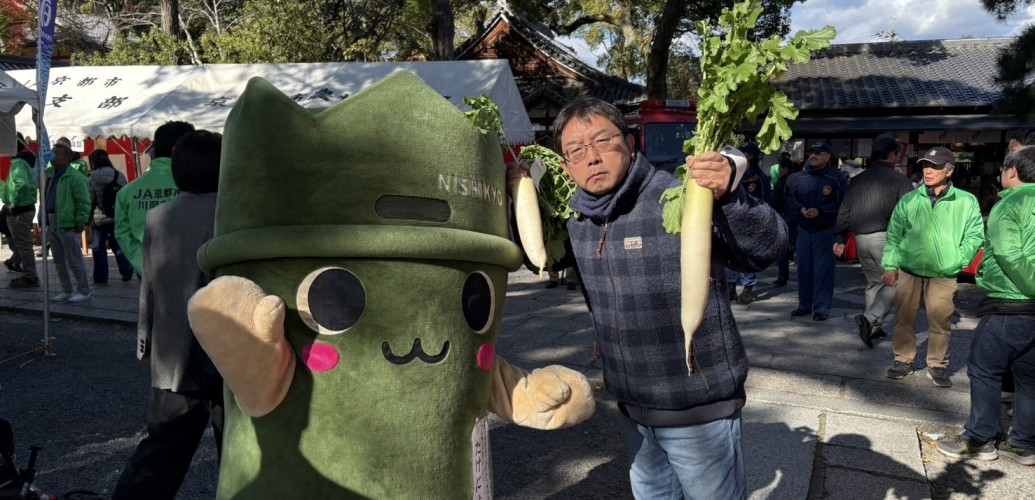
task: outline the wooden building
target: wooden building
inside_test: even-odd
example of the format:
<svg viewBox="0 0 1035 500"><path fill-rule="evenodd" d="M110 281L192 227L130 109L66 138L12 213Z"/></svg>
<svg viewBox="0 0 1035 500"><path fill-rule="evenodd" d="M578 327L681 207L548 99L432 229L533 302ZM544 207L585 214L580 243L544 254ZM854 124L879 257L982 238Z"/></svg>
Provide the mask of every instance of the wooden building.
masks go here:
<svg viewBox="0 0 1035 500"><path fill-rule="evenodd" d="M551 145L552 123L561 108L579 95L590 95L620 105L628 105L645 99L644 87L603 73L581 60L573 50L558 41L555 34L546 26L529 20L525 15L512 13L504 7L498 10L481 35L473 37L456 49L454 58L459 60L480 59L508 59L527 111L536 131L537 142L547 146Z"/></svg>
<svg viewBox="0 0 1035 500"><path fill-rule="evenodd" d="M817 54L806 64L793 66L776 84L800 110L799 118L791 123L795 138L784 147L798 155L806 142L819 139L829 141L836 155L852 158L869 156L871 140L881 134L893 134L904 146L900 161L903 171L909 173L918 157L931 147L942 146L953 150L959 161L953 183L978 195L986 212L997 197L998 188L993 182L997 167L1005 156L1007 143L1015 130L1033 125L995 111L1002 94L994 83L998 55L1013 39L964 39L835 45Z"/></svg>

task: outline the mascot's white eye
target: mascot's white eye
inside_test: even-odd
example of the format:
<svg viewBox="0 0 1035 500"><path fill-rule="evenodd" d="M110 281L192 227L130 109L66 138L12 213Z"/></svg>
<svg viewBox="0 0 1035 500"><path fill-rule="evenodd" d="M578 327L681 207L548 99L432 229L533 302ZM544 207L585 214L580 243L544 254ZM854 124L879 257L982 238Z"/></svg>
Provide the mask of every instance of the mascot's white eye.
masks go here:
<svg viewBox="0 0 1035 500"><path fill-rule="evenodd" d="M302 319L310 328L321 334L333 335L343 333L357 323L365 309L366 298L362 283L352 272L339 268L325 267L312 272L299 285L296 297L297 308Z"/></svg>
<svg viewBox="0 0 1035 500"><path fill-rule="evenodd" d="M462 292L462 309L464 317L470 328L477 333L481 334L487 332L492 323L495 303L494 289L491 278L483 272L476 272L468 276L464 284Z"/></svg>

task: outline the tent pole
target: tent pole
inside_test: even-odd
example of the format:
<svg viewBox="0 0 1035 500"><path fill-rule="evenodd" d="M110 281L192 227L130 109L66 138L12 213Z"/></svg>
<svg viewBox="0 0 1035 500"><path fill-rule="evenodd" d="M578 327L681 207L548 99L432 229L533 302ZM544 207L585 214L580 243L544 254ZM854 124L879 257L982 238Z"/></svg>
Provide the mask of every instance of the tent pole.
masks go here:
<svg viewBox="0 0 1035 500"><path fill-rule="evenodd" d="M42 154L37 154L36 159L37 186L40 193L40 210L42 214L37 214L41 229L42 256L41 260L43 291L42 302L44 340L43 338L44 356L55 356L50 334L50 293L49 269L47 262L48 245L46 204L48 183L45 171L46 164ZM36 131L37 143L39 147L43 139L42 128L42 121L36 120ZM37 151L42 150L37 146ZM36 258L32 254L30 258Z"/></svg>
<svg viewBox="0 0 1035 500"><path fill-rule="evenodd" d="M109 142L114 143L117 147L124 155L128 155L136 163L136 155L135 151L127 151L118 140L113 140ZM127 179L129 179L128 171L124 173ZM135 174L137 169L134 164L134 168ZM136 174L134 178L139 177L139 174ZM135 150L135 145L130 148ZM111 153L110 151L107 152ZM107 145L106 148L107 151Z"/></svg>
<svg viewBox="0 0 1035 500"><path fill-rule="evenodd" d="M141 156L139 150L138 140L135 136L131 137L131 141L132 156L134 163L134 172L135 176L134 179L138 178L142 175L142 171L140 161Z"/></svg>

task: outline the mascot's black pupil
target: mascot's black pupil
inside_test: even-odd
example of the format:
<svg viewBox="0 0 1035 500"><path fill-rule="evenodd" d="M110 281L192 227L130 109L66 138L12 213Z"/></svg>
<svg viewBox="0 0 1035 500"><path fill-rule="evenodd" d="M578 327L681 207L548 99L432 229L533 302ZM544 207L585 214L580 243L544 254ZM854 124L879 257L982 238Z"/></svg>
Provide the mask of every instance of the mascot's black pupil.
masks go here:
<svg viewBox="0 0 1035 500"><path fill-rule="evenodd" d="M365 293L359 279L351 273L342 269L331 269L321 273L311 284L308 295L309 311L314 320L321 326L332 331L342 331L354 325L359 319L365 308Z"/></svg>
<svg viewBox="0 0 1035 500"><path fill-rule="evenodd" d="M483 331L491 320L492 305L492 295L491 284L485 275L477 272L469 276L465 282L462 293L462 307L464 316L470 328L477 332Z"/></svg>

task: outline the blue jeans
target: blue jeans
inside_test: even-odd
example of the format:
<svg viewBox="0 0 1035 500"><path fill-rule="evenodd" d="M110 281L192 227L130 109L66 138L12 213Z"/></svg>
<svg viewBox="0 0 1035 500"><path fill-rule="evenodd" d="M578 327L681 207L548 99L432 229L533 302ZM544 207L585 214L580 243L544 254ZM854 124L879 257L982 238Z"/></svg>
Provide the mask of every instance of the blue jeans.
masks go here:
<svg viewBox="0 0 1035 500"><path fill-rule="evenodd" d="M829 315L833 297L834 285L835 257L833 253L834 237L832 230L810 232L799 228L796 241L796 263L798 275L798 309L811 311L815 314Z"/></svg>
<svg viewBox="0 0 1035 500"><path fill-rule="evenodd" d="M722 500L746 498L746 480L741 441L741 417L715 421L691 426L667 428L642 426L623 416L621 422L631 466L630 477L633 494L638 499L684 499Z"/></svg>
<svg viewBox="0 0 1035 500"><path fill-rule="evenodd" d="M757 283L757 274L753 273L740 273L729 271L727 275L728 283L734 284L738 284L745 287L754 287Z"/></svg>
<svg viewBox="0 0 1035 500"><path fill-rule="evenodd" d="M125 256L116 240L114 236L114 222L107 224L93 226L92 244L93 266L93 277L94 283L102 284L108 282L109 268L107 257L107 248L111 248L116 258L117 265L121 274L127 274L132 272L131 264Z"/></svg>
<svg viewBox="0 0 1035 500"><path fill-rule="evenodd" d="M1025 448L1035 446L1035 316L1009 315L987 315L982 317L973 340L968 361L968 375L971 385L971 411L965 427L965 437L973 442L986 443L996 438L999 430L1001 395L1003 378L1012 364L1015 386L1014 413L1009 441L1015 446Z"/></svg>

